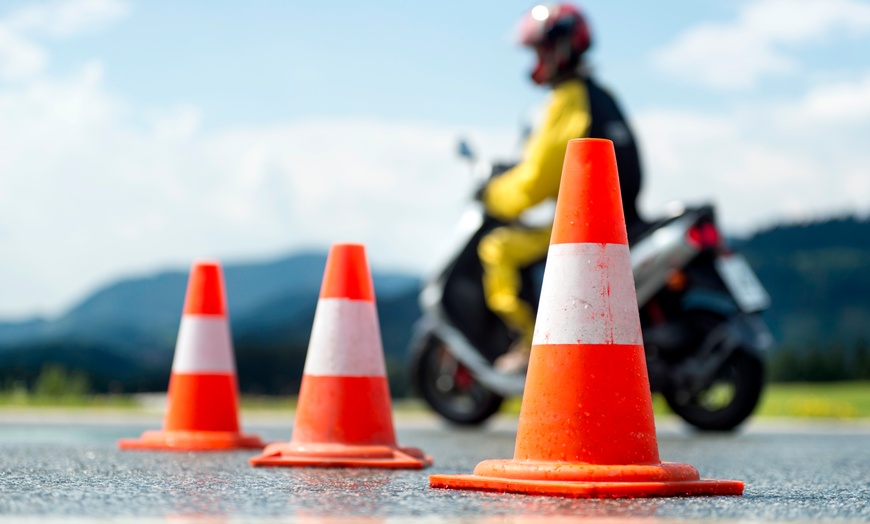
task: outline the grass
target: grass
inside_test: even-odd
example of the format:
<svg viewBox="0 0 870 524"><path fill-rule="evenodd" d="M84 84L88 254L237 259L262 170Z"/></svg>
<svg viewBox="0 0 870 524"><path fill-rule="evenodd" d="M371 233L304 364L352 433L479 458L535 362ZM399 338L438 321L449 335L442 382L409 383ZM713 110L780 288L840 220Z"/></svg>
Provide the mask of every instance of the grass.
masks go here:
<svg viewBox="0 0 870 524"><path fill-rule="evenodd" d="M769 385L755 414L762 417L835 418L845 419L870 418L870 381L862 382L812 383L781 383Z"/></svg>
<svg viewBox="0 0 870 524"><path fill-rule="evenodd" d="M76 395L56 396L36 395L18 392L11 393L3 391L0 395L0 408L21 408L42 407L55 408L59 407L66 408L127 408L131 409L138 408L139 404L133 396L127 395Z"/></svg>
<svg viewBox="0 0 870 524"><path fill-rule="evenodd" d="M767 385L762 400L753 417L829 418L844 419L870 419L870 381L858 382L816 383L775 383ZM139 410L144 408L133 395L78 395L56 396L36 395L19 390L15 391L0 391L0 409L41 408L79 408ZM241 407L245 412L279 411L292 411L296 405L296 397L242 396ZM404 415L429 413L428 409L421 401L414 399L402 399L393 401L393 410ZM653 395L653 411L659 415L671 413L661 395ZM519 414L521 398L507 399L501 413Z"/></svg>

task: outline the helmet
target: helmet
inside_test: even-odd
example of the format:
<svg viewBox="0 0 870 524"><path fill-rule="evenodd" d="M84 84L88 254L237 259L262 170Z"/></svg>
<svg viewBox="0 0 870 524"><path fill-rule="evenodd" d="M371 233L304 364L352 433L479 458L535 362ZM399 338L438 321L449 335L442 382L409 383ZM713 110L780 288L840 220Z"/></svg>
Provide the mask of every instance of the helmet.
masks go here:
<svg viewBox="0 0 870 524"><path fill-rule="evenodd" d="M531 74L532 80L538 84L546 84L576 70L583 54L591 45L590 31L586 19L578 8L570 4L563 3L554 5L537 5L523 17L519 25L519 40L522 45L533 47L538 55L537 62Z"/></svg>

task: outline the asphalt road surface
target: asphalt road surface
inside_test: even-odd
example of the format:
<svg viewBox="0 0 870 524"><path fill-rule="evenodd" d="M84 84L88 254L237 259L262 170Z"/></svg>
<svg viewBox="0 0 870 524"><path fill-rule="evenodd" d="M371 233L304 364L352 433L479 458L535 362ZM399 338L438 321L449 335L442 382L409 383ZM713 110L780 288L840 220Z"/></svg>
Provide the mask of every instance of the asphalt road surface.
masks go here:
<svg viewBox="0 0 870 524"><path fill-rule="evenodd" d="M469 473L480 460L513 456L516 420L502 419L481 430L457 430L428 417L397 420L399 443L420 448L435 457L435 466L421 471L393 471L358 469L252 468L247 462L253 451L210 453L120 452L115 445L117 438L138 436L143 430L159 428L159 418L83 420L81 416L0 415L0 519L75 517L85 520L184 521L259 521L290 517L290 521L340 522L353 515L367 522L490 522L563 521L574 517L642 520L807 521L833 520L870 521L870 424L754 422L736 435L700 435L674 420L658 421L661 460L691 463L703 477L744 480L745 496L604 500L573 499L434 489L428 488L429 473ZM270 440L288 440L292 415L248 420L244 430Z"/></svg>

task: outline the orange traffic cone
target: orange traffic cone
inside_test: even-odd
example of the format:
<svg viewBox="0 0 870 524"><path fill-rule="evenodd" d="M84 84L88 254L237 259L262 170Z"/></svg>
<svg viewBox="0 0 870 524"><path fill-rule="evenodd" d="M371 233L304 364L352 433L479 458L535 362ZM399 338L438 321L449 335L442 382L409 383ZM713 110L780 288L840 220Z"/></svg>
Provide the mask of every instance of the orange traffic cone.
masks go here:
<svg viewBox="0 0 870 524"><path fill-rule="evenodd" d="M609 140L577 139L568 144L543 283L520 416L514 460L487 460L477 465L473 475L430 475L430 486L435 487L578 497L633 497L687 495L740 495L744 484L738 481L702 480L695 468L687 464L660 462L650 392L613 145Z"/></svg>
<svg viewBox="0 0 870 524"><path fill-rule="evenodd" d="M392 418L390 398L372 280L363 245L335 244L328 257L307 353L291 441L267 446L262 455L249 460L255 466L291 466L421 468L432 464L432 459L418 449L397 447Z"/></svg>
<svg viewBox="0 0 870 524"><path fill-rule="evenodd" d="M138 439L123 439L118 442L121 449L148 450L225 450L241 448L260 448L264 446L259 437L240 434L238 419L238 392L234 359L227 314L225 294L220 266L215 262L195 262L191 270L172 368L163 431L147 431Z"/></svg>

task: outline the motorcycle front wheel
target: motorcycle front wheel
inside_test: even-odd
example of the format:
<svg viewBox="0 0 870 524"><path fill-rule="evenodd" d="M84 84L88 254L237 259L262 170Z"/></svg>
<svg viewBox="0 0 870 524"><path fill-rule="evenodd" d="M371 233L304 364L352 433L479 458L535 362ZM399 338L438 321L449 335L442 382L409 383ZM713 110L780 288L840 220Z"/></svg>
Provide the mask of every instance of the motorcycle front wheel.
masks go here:
<svg viewBox="0 0 870 524"><path fill-rule="evenodd" d="M687 422L699 429L707 431L731 431L743 422L753 411L759 401L764 381L764 364L757 358L738 348L721 367L716 378L711 385L694 396L680 390L663 391L664 399L673 411Z"/></svg>
<svg viewBox="0 0 870 524"><path fill-rule="evenodd" d="M447 349L444 343L433 334L422 338L417 348L413 348L412 375L415 379L417 389L421 396L436 412L449 421L461 425L479 425L498 411L503 401L502 397L489 390L476 381L467 368L458 361Z"/></svg>

